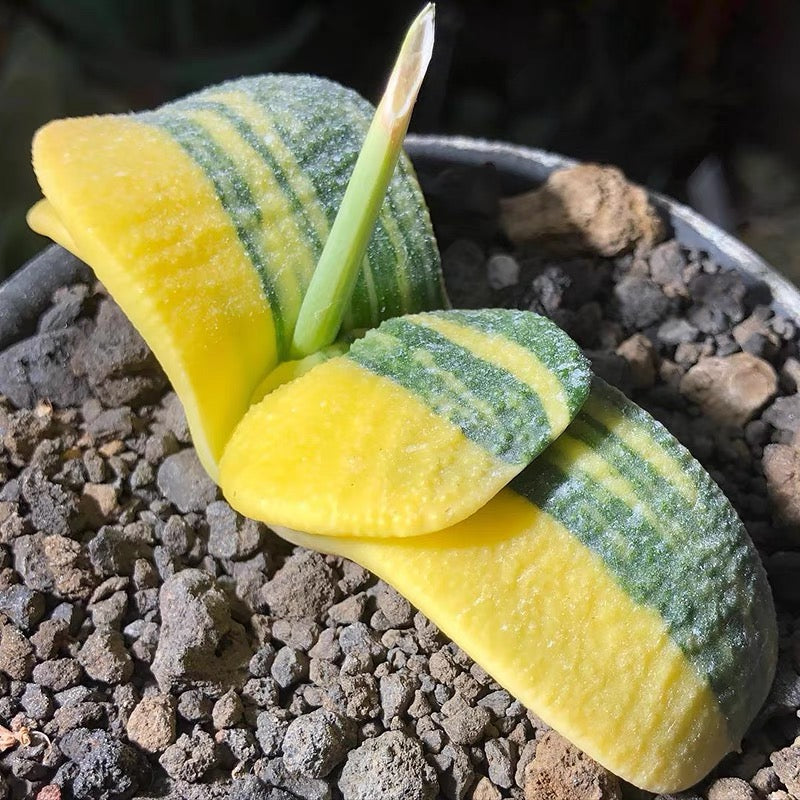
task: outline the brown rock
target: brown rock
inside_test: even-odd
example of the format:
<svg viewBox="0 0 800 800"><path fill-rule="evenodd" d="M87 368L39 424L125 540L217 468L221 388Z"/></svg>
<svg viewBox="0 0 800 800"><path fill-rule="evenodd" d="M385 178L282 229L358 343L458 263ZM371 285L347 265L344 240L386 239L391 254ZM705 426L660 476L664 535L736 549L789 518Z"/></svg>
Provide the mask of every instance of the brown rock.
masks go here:
<svg viewBox="0 0 800 800"><path fill-rule="evenodd" d="M647 257L650 275L654 281L662 287L665 294L670 297L683 296L687 295L686 278L688 263L682 247L678 241L673 239L665 242L654 248Z"/></svg>
<svg viewBox="0 0 800 800"><path fill-rule="evenodd" d="M144 697L132 711L126 727L128 738L146 752L153 753L162 752L176 740L176 727L175 704L174 699L169 695L159 694Z"/></svg>
<svg viewBox="0 0 800 800"><path fill-rule="evenodd" d="M157 649L151 668L162 690L168 691L198 688L206 684L215 688L239 686L245 681L246 668L252 654L244 627L233 619L227 596L208 573L193 569L185 569L166 580L159 591L159 605L162 622Z"/></svg>
<svg viewBox="0 0 800 800"><path fill-rule="evenodd" d="M674 361L680 367L687 369L694 365L700 360L710 356L713 352L713 348L711 344L706 342L691 342L687 341L679 344L675 350Z"/></svg>
<svg viewBox="0 0 800 800"><path fill-rule="evenodd" d="M618 779L604 768L576 748L553 730L546 732L538 744L535 757L526 768L524 779L524 800L620 800L621 794Z"/></svg>
<svg viewBox="0 0 800 800"><path fill-rule="evenodd" d="M43 661L54 658L60 649L68 640L68 623L60 618L41 621L36 632L30 637L30 641L34 646L38 658Z"/></svg>
<svg viewBox="0 0 800 800"><path fill-rule="evenodd" d="M297 551L288 558L268 583L264 585L261 594L275 616L297 619L305 617L317 618L323 615L338 598L335 576L323 557L317 553L309 551Z"/></svg>
<svg viewBox="0 0 800 800"><path fill-rule="evenodd" d="M585 164L555 171L539 189L501 201L501 224L508 237L516 244L533 242L554 252L569 254L586 253L615 256L639 244L650 246L663 237L663 227L644 190L627 182L620 169L593 164Z"/></svg>
<svg viewBox="0 0 800 800"><path fill-rule="evenodd" d="M769 363L748 353L737 353L727 357L704 357L688 371L681 381L680 390L683 395L700 406L704 413L722 423L740 427L747 423L777 392L777 374Z"/></svg>
<svg viewBox="0 0 800 800"><path fill-rule="evenodd" d="M762 462L768 490L776 518L788 524L800 526L800 449L793 444L770 444L765 447Z"/></svg>
<svg viewBox="0 0 800 800"><path fill-rule="evenodd" d="M800 796L800 748L788 747L772 753L770 759L773 766L778 777L792 795L796 796Z"/></svg>
<svg viewBox="0 0 800 800"><path fill-rule="evenodd" d="M123 441L118 439L114 439L101 445L97 448L99 453L108 458L112 457L119 454L125 449L125 445Z"/></svg>
<svg viewBox="0 0 800 800"><path fill-rule="evenodd" d="M491 782L488 778L484 776L478 782L472 792L472 800L501 800L502 796L500 790L495 786Z"/></svg>
<svg viewBox="0 0 800 800"><path fill-rule="evenodd" d="M716 779L707 790L707 796L708 800L759 800L759 796L755 790L745 781L739 778L731 777Z"/></svg>
<svg viewBox="0 0 800 800"><path fill-rule="evenodd" d="M36 796L36 800L61 800L61 788L57 785L51 784L42 787Z"/></svg>
<svg viewBox="0 0 800 800"><path fill-rule="evenodd" d="M35 663L34 648L20 630L12 624L7 624L0 627L0 672L5 672L11 679L22 681L28 678Z"/></svg>
<svg viewBox="0 0 800 800"><path fill-rule="evenodd" d="M64 536L37 533L20 536L13 541L14 567L23 578L26 585L32 589L51 593L57 597L69 600L84 600L90 596L97 582L85 553L80 543Z"/></svg>
<svg viewBox="0 0 800 800"><path fill-rule="evenodd" d="M106 718L103 706L99 703L90 701L84 701L69 705L63 706L57 709L49 726L59 737L76 728L97 728Z"/></svg>
<svg viewBox="0 0 800 800"><path fill-rule="evenodd" d="M754 314L744 320L733 328L732 333L734 339L743 351L768 357L776 354L780 346L780 338L769 327L761 316Z"/></svg>
<svg viewBox="0 0 800 800"><path fill-rule="evenodd" d="M83 669L76 659L70 658L58 658L42 661L33 668L33 681L41 686L45 687L57 692L76 686L80 682L83 675Z"/></svg>
<svg viewBox="0 0 800 800"><path fill-rule="evenodd" d="M43 542L43 550L44 560L52 577L52 593L57 597L62 597L66 599L82 599L90 594L96 581L90 570L86 565L84 553L78 542L59 536L46 536Z"/></svg>
<svg viewBox="0 0 800 800"><path fill-rule="evenodd" d="M110 684L125 682L131 678L134 669L132 659L126 648L122 634L111 628L105 626L96 629L87 639L78 653L77 659L89 677L97 681Z"/></svg>
<svg viewBox="0 0 800 800"><path fill-rule="evenodd" d="M780 788L780 781L773 766L760 768L750 780L751 785L762 795L766 795Z"/></svg>
<svg viewBox="0 0 800 800"><path fill-rule="evenodd" d="M486 708L467 706L441 722L442 727L453 742L460 745L466 744L471 745L477 743L483 735L491 720L491 716Z"/></svg>
<svg viewBox="0 0 800 800"><path fill-rule="evenodd" d="M240 721L243 715L244 710L241 701L235 691L231 689L219 698L214 705L212 711L212 719L215 729L220 730L226 728L232 727Z"/></svg>
<svg viewBox="0 0 800 800"><path fill-rule="evenodd" d="M659 366L659 375L660 379L674 389L678 389L682 377L684 373L683 369L676 363L669 359L661 359Z"/></svg>
<svg viewBox="0 0 800 800"><path fill-rule="evenodd" d="M643 334L637 333L622 342L617 348L616 353L626 359L629 363L632 382L635 388L645 388L652 387L654 383L658 366L658 354L650 339Z"/></svg>
<svg viewBox="0 0 800 800"><path fill-rule="evenodd" d="M117 490L112 484L85 483L80 502L79 509L93 525L101 525L111 519L118 505Z"/></svg>

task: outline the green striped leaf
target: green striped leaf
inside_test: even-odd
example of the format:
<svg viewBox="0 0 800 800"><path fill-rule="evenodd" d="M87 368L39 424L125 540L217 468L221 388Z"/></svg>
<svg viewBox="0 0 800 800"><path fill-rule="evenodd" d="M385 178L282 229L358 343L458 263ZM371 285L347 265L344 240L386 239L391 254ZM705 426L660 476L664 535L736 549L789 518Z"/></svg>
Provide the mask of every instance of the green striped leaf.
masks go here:
<svg viewBox="0 0 800 800"><path fill-rule="evenodd" d="M667 430L619 392L595 378L590 397L567 430L531 466L510 483L512 489L562 523L584 545L599 555L625 591L638 603L650 607L664 619L673 638L699 673L707 680L733 730L742 732L762 703L773 673L776 649L775 614L765 573L754 547L730 503L703 468Z"/></svg>
<svg viewBox="0 0 800 800"><path fill-rule="evenodd" d="M352 91L324 79L308 76L267 75L225 83L169 104L141 118L169 132L209 177L259 278L275 319L279 351L285 358L300 303L338 209L371 118L373 107ZM425 204L407 157L402 156L382 207L361 268L343 326L345 330L374 327L389 317L446 306L438 253ZM264 173L273 178L290 210L294 229L282 240L270 242L260 235L271 199L259 184Z"/></svg>
<svg viewBox="0 0 800 800"><path fill-rule="evenodd" d="M658 422L615 390L595 378L590 395L563 434L497 496L461 523L428 535L402 541L376 537L316 536L277 526L276 532L293 543L352 559L386 580L433 620L506 689L591 756L624 779L653 792L672 793L698 783L728 752L735 750L766 697L775 672L778 636L772 596L758 554L728 501L698 463Z"/></svg>
<svg viewBox="0 0 800 800"><path fill-rule="evenodd" d="M496 457L509 463L527 465L563 428L586 398L589 376L587 364L574 343L548 319L526 312L489 309L477 311L452 311L392 319L354 344L347 357L366 369L397 382L438 415L457 425L465 436Z"/></svg>
<svg viewBox="0 0 800 800"><path fill-rule="evenodd" d="M331 359L257 403L238 426L223 456L220 483L230 503L243 513L266 522L317 533L362 536L414 536L453 525L481 507L565 429L588 395L590 380L588 363L572 340L549 320L526 311L492 309L477 311L439 311L391 319L353 343L347 355Z"/></svg>

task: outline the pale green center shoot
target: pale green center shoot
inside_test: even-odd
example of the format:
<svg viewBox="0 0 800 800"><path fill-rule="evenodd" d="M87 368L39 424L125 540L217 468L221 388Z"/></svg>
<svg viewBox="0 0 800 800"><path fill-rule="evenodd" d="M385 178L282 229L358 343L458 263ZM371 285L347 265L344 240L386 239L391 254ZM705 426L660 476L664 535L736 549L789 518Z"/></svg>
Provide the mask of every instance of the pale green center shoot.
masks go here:
<svg viewBox="0 0 800 800"><path fill-rule="evenodd" d="M413 108L432 54L434 38L434 4L428 4L412 23L407 33L382 98L371 123L336 217L301 306L292 343L292 357L296 359L309 355L332 343L336 339L381 206L399 158Z"/></svg>

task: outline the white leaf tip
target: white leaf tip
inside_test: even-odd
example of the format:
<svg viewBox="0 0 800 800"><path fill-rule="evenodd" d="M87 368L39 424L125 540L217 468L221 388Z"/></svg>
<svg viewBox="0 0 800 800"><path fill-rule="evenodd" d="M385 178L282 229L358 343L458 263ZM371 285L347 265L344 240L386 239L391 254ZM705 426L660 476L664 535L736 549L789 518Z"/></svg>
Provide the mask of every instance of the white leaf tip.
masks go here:
<svg viewBox="0 0 800 800"><path fill-rule="evenodd" d="M411 24L404 40L381 104L388 115L390 123L406 120L410 115L432 56L435 36L435 3L427 3Z"/></svg>

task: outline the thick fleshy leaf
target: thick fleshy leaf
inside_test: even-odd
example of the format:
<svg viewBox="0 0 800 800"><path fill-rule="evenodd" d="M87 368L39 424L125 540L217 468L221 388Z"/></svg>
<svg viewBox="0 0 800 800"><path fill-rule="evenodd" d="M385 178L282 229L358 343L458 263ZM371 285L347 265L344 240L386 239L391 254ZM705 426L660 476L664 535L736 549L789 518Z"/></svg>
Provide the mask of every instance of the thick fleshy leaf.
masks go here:
<svg viewBox="0 0 800 800"><path fill-rule="evenodd" d="M220 483L231 505L253 518L317 533L368 536L411 536L438 530L467 517L488 501L566 428L587 395L591 378L587 363L574 342L551 321L527 311L493 310L435 312L391 319L353 344L347 355L329 360L255 404L235 430L221 462Z"/></svg>
<svg viewBox="0 0 800 800"><path fill-rule="evenodd" d="M520 701L590 755L622 778L653 792L675 792L701 780L727 752L734 750L767 695L776 668L777 630L771 594L760 559L730 504L698 463L660 424L617 392L597 381L588 400L566 432L494 499L468 519L442 532L406 539L314 536L278 528L277 532L294 543L355 560L394 586Z"/></svg>
<svg viewBox="0 0 800 800"><path fill-rule="evenodd" d="M286 359L302 299L335 217L372 116L372 108L355 93L323 79L306 76L262 76L212 87L148 114L57 120L38 131L33 144L34 167L45 197L29 214L30 225L87 261L158 356L183 403L200 458L212 476L231 431L247 410L253 391L278 362ZM373 327L387 317L445 306L437 249L422 195L404 155L395 171L366 252L344 320L344 329Z"/></svg>

